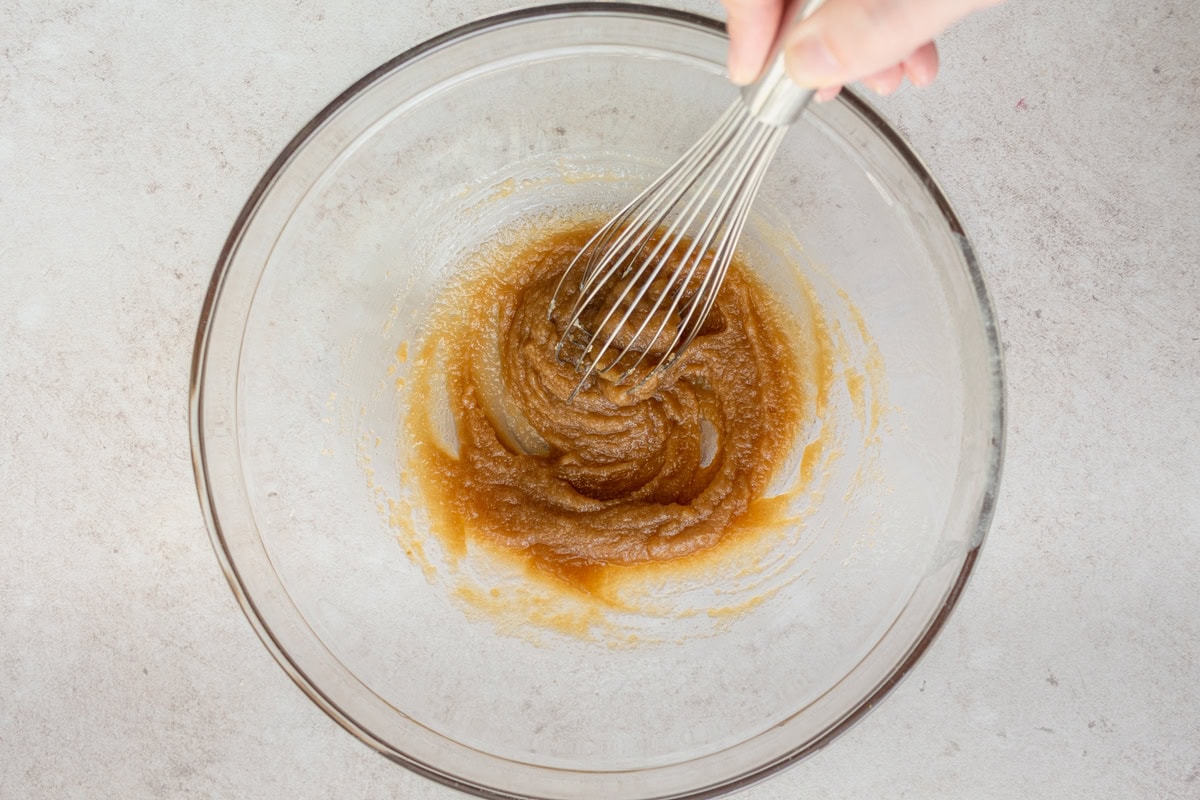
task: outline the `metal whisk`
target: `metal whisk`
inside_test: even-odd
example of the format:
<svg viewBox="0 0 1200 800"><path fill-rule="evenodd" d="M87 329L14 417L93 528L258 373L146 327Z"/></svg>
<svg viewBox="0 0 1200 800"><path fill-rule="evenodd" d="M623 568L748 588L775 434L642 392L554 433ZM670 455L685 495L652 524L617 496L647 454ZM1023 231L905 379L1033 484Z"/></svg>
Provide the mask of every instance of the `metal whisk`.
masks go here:
<svg viewBox="0 0 1200 800"><path fill-rule="evenodd" d="M671 366L699 334L715 302L764 174L789 126L797 120L815 93L792 82L785 73L783 54L778 41L764 74L746 88L716 122L681 158L596 233L579 252L561 278L549 307L550 319L559 304L572 300L565 328L556 348L557 357L573 362L581 378L569 398L573 401L592 375L617 374L616 384L625 383L645 363L638 386ZM797 22L815 11L824 0L799 0L790 19ZM577 290L567 278L582 267Z"/></svg>

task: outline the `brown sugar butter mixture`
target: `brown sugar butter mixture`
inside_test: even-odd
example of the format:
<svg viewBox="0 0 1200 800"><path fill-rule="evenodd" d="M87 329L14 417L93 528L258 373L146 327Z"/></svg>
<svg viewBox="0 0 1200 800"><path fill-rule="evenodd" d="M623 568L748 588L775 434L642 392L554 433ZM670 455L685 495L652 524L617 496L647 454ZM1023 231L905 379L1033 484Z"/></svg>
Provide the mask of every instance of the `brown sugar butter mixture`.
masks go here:
<svg viewBox="0 0 1200 800"><path fill-rule="evenodd" d="M560 277L597 225L581 224L554 230L532 228L512 243L482 253L469 278L450 290L434 312L416 372L418 393L410 407L416 469L436 517L435 529L460 550L468 538L479 537L524 555L535 567L578 584L595 569L679 558L716 545L761 495L794 444L803 407L796 349L798 341L783 310L742 261L735 259L704 329L669 371L635 391L629 389L656 358L650 357L625 385L593 377L574 401L566 402L580 380L574 364L554 355L571 303L561 303L551 319L546 313ZM458 452L439 443L432 406L448 405Z"/></svg>

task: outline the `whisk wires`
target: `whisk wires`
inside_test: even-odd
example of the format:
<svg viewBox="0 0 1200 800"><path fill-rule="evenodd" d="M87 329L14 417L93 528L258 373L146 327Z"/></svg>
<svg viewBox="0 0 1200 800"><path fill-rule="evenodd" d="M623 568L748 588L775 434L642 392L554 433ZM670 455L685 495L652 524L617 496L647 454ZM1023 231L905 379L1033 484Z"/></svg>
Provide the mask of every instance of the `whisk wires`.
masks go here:
<svg viewBox="0 0 1200 800"><path fill-rule="evenodd" d="M552 320L557 306L572 298L555 356L574 364L580 379L569 399L573 400L593 378L611 380L620 386L636 376L635 390L670 367L697 338L713 308L760 184L787 128L758 121L738 99L677 162L592 236L561 276L548 312Z"/></svg>

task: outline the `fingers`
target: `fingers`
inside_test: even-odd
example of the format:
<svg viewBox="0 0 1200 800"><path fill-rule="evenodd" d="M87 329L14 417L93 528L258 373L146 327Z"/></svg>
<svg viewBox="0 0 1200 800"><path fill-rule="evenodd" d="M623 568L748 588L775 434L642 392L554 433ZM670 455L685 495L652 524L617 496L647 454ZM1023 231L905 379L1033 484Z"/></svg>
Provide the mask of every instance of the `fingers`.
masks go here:
<svg viewBox="0 0 1200 800"><path fill-rule="evenodd" d="M905 76L904 69L899 63L863 79L862 83L879 95L888 95L896 91L903 81Z"/></svg>
<svg viewBox="0 0 1200 800"><path fill-rule="evenodd" d="M932 81L937 69L936 53L927 42L972 11L996 3L1000 0L830 0L787 34L786 61L789 73L799 84L815 87L835 86L868 77L878 77L881 88L886 88L896 77L890 70L894 65L901 64L900 78L912 71L913 83Z"/></svg>
<svg viewBox="0 0 1200 800"><path fill-rule="evenodd" d="M728 67L731 80L736 84L744 85L753 82L762 71L780 24L783 4L783 0L721 0L727 11L727 27L731 43L728 58Z"/></svg>
<svg viewBox="0 0 1200 800"><path fill-rule="evenodd" d="M928 42L900 63L879 71L862 79L862 83L877 94L888 95L896 91L906 77L917 87L925 86L932 82L937 74L939 59L936 47L932 42ZM821 97L820 91L817 96L818 101Z"/></svg>
<svg viewBox="0 0 1200 800"><path fill-rule="evenodd" d="M922 87L929 85L936 77L939 67L939 53L933 42L928 42L919 48L902 63L904 74L915 86Z"/></svg>

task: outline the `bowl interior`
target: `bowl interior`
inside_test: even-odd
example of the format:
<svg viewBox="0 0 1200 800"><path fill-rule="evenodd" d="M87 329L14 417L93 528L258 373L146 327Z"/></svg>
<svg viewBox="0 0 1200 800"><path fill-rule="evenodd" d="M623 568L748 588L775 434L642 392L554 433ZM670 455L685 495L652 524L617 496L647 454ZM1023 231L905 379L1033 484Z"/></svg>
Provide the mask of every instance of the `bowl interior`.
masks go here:
<svg viewBox="0 0 1200 800"><path fill-rule="evenodd" d="M987 526L999 472L1002 388L993 319L969 249L939 193L903 145L861 101L851 98L813 108L789 133L762 190L743 244L752 262L797 318L812 326L815 310L839 353L824 412L795 445L826 442L817 476L801 486L799 457L781 478L795 523L773 533L749 571L715 566L688 579L645 587L637 608L582 631L540 624L531 608L586 616L586 604L529 591L492 614L467 601L470 587L514 586L503 572L452 563L429 532L404 445L405 384L430 306L470 253L518 220L550 209L616 208L680 154L736 95L723 73L725 37L707 21L661 11L577 6L513 14L449 35L376 71L323 113L290 147L253 197L225 252L202 330L194 420L201 488L221 559L252 621L295 680L349 730L408 766L469 790L541 797L680 797L736 785L816 747L861 713L922 651L959 591Z"/></svg>

